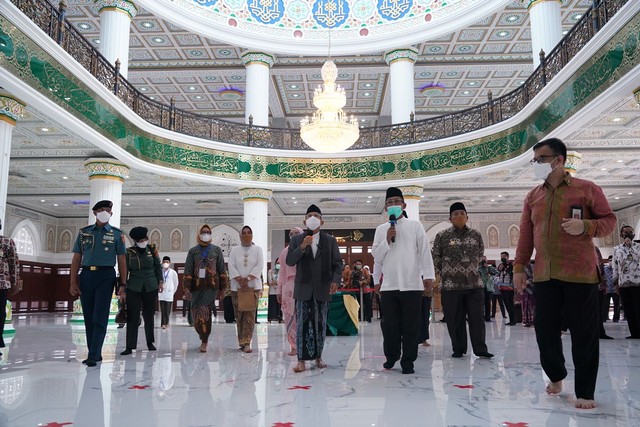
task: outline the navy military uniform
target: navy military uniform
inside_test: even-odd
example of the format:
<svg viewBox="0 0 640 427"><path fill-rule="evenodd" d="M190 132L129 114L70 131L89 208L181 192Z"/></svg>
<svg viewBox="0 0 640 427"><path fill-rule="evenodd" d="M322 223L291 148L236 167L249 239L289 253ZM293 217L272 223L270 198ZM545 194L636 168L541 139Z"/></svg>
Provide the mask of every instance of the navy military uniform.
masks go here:
<svg viewBox="0 0 640 427"><path fill-rule="evenodd" d="M107 223L102 227L98 227L96 223L81 229L74 244L73 252L81 254L82 258L81 263L82 270L79 276L80 298L83 310L88 349L89 349L88 359L95 361L102 360L101 351L106 333L109 313L116 275L114 267L118 255L124 255L126 251L123 234L121 230Z"/></svg>

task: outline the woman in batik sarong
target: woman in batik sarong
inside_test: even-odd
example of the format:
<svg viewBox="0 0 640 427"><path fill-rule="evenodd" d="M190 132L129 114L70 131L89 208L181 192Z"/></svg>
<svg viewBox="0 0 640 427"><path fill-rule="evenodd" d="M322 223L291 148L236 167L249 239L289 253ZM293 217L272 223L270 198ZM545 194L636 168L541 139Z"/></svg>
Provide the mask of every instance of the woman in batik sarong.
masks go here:
<svg viewBox="0 0 640 427"><path fill-rule="evenodd" d="M227 282L226 272L223 253L221 248L211 243L212 236L210 227L206 224L200 228L197 237L198 244L189 250L185 263L183 282L183 288L188 300L191 299L191 311L195 329L201 340L200 352L206 352L208 339L211 332L212 316L212 311L216 298L223 295L224 287Z"/></svg>

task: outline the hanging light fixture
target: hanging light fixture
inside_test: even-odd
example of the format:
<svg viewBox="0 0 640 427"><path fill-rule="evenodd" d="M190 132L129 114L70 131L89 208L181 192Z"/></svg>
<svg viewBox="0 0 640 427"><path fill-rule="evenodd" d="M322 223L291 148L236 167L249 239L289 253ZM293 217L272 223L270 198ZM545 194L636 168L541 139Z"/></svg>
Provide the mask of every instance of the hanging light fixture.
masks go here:
<svg viewBox="0 0 640 427"><path fill-rule="evenodd" d="M344 89L335 83L337 76L337 68L330 55L331 38L329 32L329 58L324 64L321 70L321 74L324 84L316 88L313 99L313 105L318 109L309 120L308 116L300 122L300 132L302 140L310 147L318 152L329 153L336 153L346 150L354 144L359 138L359 128L357 119L352 116L348 118L341 109L346 105L346 97Z"/></svg>

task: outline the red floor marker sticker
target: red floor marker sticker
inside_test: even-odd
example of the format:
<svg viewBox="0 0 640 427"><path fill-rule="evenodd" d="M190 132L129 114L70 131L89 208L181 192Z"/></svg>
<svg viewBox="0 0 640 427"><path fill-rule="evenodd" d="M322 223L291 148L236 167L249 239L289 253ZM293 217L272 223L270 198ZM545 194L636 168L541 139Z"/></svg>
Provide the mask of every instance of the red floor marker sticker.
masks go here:
<svg viewBox="0 0 640 427"><path fill-rule="evenodd" d="M524 422L519 422L513 423L506 421L502 423L502 427L528 427L528 423Z"/></svg>
<svg viewBox="0 0 640 427"><path fill-rule="evenodd" d="M61 427L74 424L71 422L66 422L62 423L54 422L50 422L46 424L40 424L37 426L42 427Z"/></svg>
<svg viewBox="0 0 640 427"><path fill-rule="evenodd" d="M134 385L130 387L129 388L129 389L142 390L150 388L150 386L146 385Z"/></svg>
<svg viewBox="0 0 640 427"><path fill-rule="evenodd" d="M452 386L462 389L471 389L475 387L472 385L473 384L465 385L456 384Z"/></svg>
<svg viewBox="0 0 640 427"><path fill-rule="evenodd" d="M273 424L272 427L292 427L296 424L292 422L280 423L282 422L277 422Z"/></svg>
<svg viewBox="0 0 640 427"><path fill-rule="evenodd" d="M297 385L295 386L289 387L288 390L308 390L312 387L310 386L303 386Z"/></svg>

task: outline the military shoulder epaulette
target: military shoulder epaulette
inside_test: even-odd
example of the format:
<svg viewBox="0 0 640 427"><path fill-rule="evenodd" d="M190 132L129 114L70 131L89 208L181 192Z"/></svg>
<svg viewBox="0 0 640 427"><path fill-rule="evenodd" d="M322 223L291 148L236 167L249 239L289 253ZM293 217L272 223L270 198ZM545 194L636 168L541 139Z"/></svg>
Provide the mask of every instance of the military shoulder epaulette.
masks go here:
<svg viewBox="0 0 640 427"><path fill-rule="evenodd" d="M111 226L111 228L120 232L121 232L123 231L119 228L114 226Z"/></svg>
<svg viewBox="0 0 640 427"><path fill-rule="evenodd" d="M96 224L91 224L87 226L81 228L80 230L87 230L94 226Z"/></svg>

